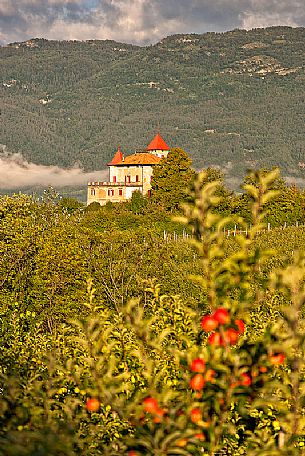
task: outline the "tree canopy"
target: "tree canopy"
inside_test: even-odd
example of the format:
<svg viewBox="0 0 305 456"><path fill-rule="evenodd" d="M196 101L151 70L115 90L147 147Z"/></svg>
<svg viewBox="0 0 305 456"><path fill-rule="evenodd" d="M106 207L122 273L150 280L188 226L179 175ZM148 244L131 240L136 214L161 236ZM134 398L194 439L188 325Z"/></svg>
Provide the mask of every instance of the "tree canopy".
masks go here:
<svg viewBox="0 0 305 456"><path fill-rule="evenodd" d="M160 205L167 210L173 211L179 209L180 204L187 196L187 189L193 180L196 172L191 168L192 160L182 148L175 148L171 150L166 158L162 159L160 163L154 168L152 180L152 197L154 202Z"/></svg>

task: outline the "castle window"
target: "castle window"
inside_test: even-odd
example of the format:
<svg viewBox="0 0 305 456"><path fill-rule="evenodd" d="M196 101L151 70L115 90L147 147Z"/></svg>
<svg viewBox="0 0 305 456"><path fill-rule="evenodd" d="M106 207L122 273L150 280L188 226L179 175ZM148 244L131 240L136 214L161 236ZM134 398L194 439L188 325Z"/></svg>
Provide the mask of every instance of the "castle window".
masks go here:
<svg viewBox="0 0 305 456"><path fill-rule="evenodd" d="M116 183L116 176L113 176L113 182Z"/></svg>
<svg viewBox="0 0 305 456"><path fill-rule="evenodd" d="M139 177L140 176L136 175L136 182L139 182Z"/></svg>
<svg viewBox="0 0 305 456"><path fill-rule="evenodd" d="M119 191L119 196L122 196L123 194L123 189L120 188Z"/></svg>
<svg viewBox="0 0 305 456"><path fill-rule="evenodd" d="M95 189L93 188L91 188L91 196L95 196Z"/></svg>
<svg viewBox="0 0 305 456"><path fill-rule="evenodd" d="M109 197L114 196L114 190L112 189L108 189L108 196L111 196Z"/></svg>
<svg viewBox="0 0 305 456"><path fill-rule="evenodd" d="M125 178L125 182L128 183L132 182L131 181L131 176L129 175L128 174Z"/></svg>

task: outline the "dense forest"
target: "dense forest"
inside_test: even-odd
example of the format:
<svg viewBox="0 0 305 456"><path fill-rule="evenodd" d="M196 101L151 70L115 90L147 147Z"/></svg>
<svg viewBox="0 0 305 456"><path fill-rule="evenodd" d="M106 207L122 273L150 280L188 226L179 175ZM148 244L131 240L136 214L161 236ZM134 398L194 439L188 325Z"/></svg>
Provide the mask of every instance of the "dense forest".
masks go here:
<svg viewBox="0 0 305 456"><path fill-rule="evenodd" d="M183 147L191 156L196 169L209 166L219 166L233 185L249 168L280 166L285 176L302 177L304 165L304 28L272 27L267 29L237 30L229 32L169 36L155 45L141 47L110 41L53 41L34 39L21 43L13 43L0 48L1 68L0 89L1 107L0 141L10 153L20 152L28 160L34 163L70 167L76 163L88 170L104 169L119 144L126 154L145 147L159 128L171 147Z"/></svg>
<svg viewBox="0 0 305 456"><path fill-rule="evenodd" d="M71 198L60 198L53 189L47 189L41 199L26 195L2 196L0 202L0 454L5 456L156 455L298 455L305 447L304 403L304 371L305 230L304 226L305 192L285 185L277 170L253 172L244 177L244 194L238 196L225 188L219 170L208 169L197 175L190 171L190 160L177 171L189 177L189 188L181 193L177 202L175 181L170 189L162 184L167 178L163 163L153 176L153 198L147 199L137 191L127 203L85 206ZM228 232L237 223L240 229L229 237ZM295 226L281 227L284 220ZM268 231L267 224L272 222L273 229Z"/></svg>

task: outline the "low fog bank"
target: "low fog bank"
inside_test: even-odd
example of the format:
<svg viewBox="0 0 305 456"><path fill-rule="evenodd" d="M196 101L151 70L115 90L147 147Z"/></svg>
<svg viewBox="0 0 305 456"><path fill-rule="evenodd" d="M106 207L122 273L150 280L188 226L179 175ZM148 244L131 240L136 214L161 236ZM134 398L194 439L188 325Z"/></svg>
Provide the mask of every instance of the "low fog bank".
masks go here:
<svg viewBox="0 0 305 456"><path fill-rule="evenodd" d="M100 181L107 180L108 170L95 171L88 173L84 172L81 168L77 167L66 169L55 166L38 165L27 161L20 153L8 153L5 148L0 153L0 189L4 190L28 188L41 186L45 188L49 186L58 188L72 186L86 186L87 182L94 181Z"/></svg>
<svg viewBox="0 0 305 456"><path fill-rule="evenodd" d="M38 165L28 161L19 153L9 153L4 145L0 145L0 192L14 190L44 188L51 186L55 188L67 189L73 187L78 189L77 194L80 187L86 192L87 183L91 181L106 181L108 178L108 169L98 171L86 172L81 168L76 166L68 169L55 166ZM243 179L233 175L233 172L226 167L211 165L211 167L221 170L224 174L224 183L232 190L240 192ZM295 185L301 188L305 188L305 178L288 175L282 175L282 178L286 181L287 185Z"/></svg>

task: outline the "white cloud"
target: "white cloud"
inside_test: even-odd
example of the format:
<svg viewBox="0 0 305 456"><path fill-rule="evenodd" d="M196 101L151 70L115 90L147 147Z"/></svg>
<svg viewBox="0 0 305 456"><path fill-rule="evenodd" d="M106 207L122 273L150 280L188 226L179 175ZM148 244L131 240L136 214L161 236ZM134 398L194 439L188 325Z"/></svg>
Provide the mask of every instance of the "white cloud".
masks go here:
<svg viewBox="0 0 305 456"><path fill-rule="evenodd" d="M268 14L264 13L260 13L244 12L242 19L241 28L248 30L253 28L257 28L284 25L294 27L298 25L296 21L288 15L284 16L280 14L270 13Z"/></svg>
<svg viewBox="0 0 305 456"><path fill-rule="evenodd" d="M39 165L26 161L21 154L10 154L4 151L0 155L0 189L7 189L22 188L36 186L41 186L45 188L49 186L59 187L80 185L81 186L86 186L87 182L94 181L100 181L107 180L108 170L96 171L87 174L81 168L64 169L57 166L49 166Z"/></svg>
<svg viewBox="0 0 305 456"><path fill-rule="evenodd" d="M276 25L305 26L305 0L164 0L0 0L0 40L5 42L20 41L35 37L43 37L51 39L112 39L140 44L144 44L157 41L165 36L175 33L218 31L223 31L239 27L243 28L262 27Z"/></svg>
<svg viewBox="0 0 305 456"><path fill-rule="evenodd" d="M248 29L260 27L265 27L283 25L295 27L305 23L305 4L303 0L293 0L289 1L283 0L250 0L248 6L240 14L242 28Z"/></svg>

